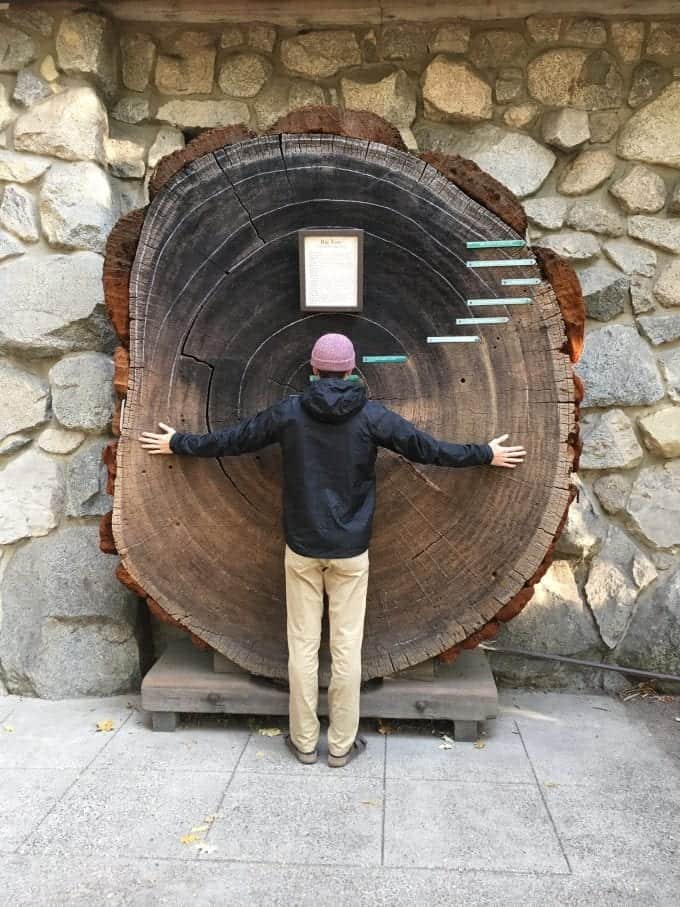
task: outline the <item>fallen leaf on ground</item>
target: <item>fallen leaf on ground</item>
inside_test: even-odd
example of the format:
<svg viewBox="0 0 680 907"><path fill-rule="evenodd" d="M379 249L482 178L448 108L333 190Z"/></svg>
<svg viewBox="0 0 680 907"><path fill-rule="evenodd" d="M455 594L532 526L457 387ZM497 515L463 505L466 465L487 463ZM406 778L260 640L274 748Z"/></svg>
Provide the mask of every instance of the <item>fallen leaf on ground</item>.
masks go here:
<svg viewBox="0 0 680 907"><path fill-rule="evenodd" d="M557 782L551 781L547 781L543 783L545 787L551 788L559 786Z"/></svg>
<svg viewBox="0 0 680 907"><path fill-rule="evenodd" d="M203 818L203 822L210 824L214 822L216 818L216 814L212 814L208 815Z"/></svg>
<svg viewBox="0 0 680 907"><path fill-rule="evenodd" d="M447 735L443 734L442 737L442 742L439 746L440 749L452 749L454 744L454 740Z"/></svg>
<svg viewBox="0 0 680 907"><path fill-rule="evenodd" d="M486 744L483 740L478 740L473 743L474 748L481 749L485 748Z"/></svg>
<svg viewBox="0 0 680 907"><path fill-rule="evenodd" d="M281 729L274 727L268 728L258 728L258 734L262 736L269 737L273 737L277 736L281 734Z"/></svg>
<svg viewBox="0 0 680 907"><path fill-rule="evenodd" d="M377 721L377 727L378 733L385 736L393 734L395 730L393 726L383 720L379 718Z"/></svg>
<svg viewBox="0 0 680 907"><path fill-rule="evenodd" d="M362 805L373 806L381 806L383 802L379 799L375 799L377 800L364 800L360 801Z"/></svg>
<svg viewBox="0 0 680 907"><path fill-rule="evenodd" d="M112 719L108 719L97 722L96 727L97 732L111 732L114 728L114 723Z"/></svg>
<svg viewBox="0 0 680 907"><path fill-rule="evenodd" d="M14 733L15 728L11 725L8 724L4 726L4 730L8 733Z"/></svg>
<svg viewBox="0 0 680 907"><path fill-rule="evenodd" d="M203 825L195 827L191 829L191 833L193 834L207 832L205 831L209 830L210 825L206 824L207 825Z"/></svg>
<svg viewBox="0 0 680 907"><path fill-rule="evenodd" d="M185 844L191 844L200 841L200 838L196 834L190 833L185 835L180 838L180 843Z"/></svg>
<svg viewBox="0 0 680 907"><path fill-rule="evenodd" d="M257 758L264 758L265 754L263 751L257 751L255 755L256 755Z"/></svg>

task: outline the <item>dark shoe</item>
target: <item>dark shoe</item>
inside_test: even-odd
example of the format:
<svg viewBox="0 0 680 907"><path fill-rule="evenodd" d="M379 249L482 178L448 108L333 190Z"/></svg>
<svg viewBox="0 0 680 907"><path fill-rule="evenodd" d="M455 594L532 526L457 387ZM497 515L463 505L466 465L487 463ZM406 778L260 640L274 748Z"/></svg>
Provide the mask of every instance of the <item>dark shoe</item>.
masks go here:
<svg viewBox="0 0 680 907"><path fill-rule="evenodd" d="M286 745L293 755L303 764L308 765L316 763L318 756L318 751L315 749L314 751L307 753L301 751L296 747L291 738L290 735L286 735L284 739Z"/></svg>
<svg viewBox="0 0 680 907"><path fill-rule="evenodd" d="M345 755L337 756L329 752L328 757L328 765L331 767L342 767L365 751L367 745L366 740L362 736L358 735L349 751Z"/></svg>

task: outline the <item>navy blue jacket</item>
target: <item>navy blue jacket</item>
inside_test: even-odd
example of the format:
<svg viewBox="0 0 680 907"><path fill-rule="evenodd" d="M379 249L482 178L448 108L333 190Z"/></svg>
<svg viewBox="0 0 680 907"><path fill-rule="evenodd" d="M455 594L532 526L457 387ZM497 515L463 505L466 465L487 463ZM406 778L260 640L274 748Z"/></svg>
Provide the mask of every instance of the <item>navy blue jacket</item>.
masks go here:
<svg viewBox="0 0 680 907"><path fill-rule="evenodd" d="M352 557L365 551L370 541L376 496L375 465L378 447L385 447L414 462L449 467L466 467L491 463L493 452L489 444L455 444L435 439L378 402L367 400L365 385L330 377L312 383L302 394L289 396L250 418L219 431L204 434L174 433L169 444L174 453L207 457L232 456L254 451L275 443L281 444L283 456L283 507L285 540L292 550L304 556L325 558Z"/></svg>

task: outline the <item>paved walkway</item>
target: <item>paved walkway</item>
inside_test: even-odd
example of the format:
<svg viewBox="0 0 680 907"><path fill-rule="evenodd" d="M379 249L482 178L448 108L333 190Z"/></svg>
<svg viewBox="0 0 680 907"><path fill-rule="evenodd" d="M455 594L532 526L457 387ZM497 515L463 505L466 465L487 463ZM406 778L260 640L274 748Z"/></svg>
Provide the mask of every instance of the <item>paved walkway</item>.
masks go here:
<svg viewBox="0 0 680 907"><path fill-rule="evenodd" d="M385 737L370 729L368 754L343 770L330 770L324 762L303 768L284 751L282 737L261 735L268 722L194 717L174 733L152 733L136 696L54 702L9 697L0 700L0 889L7 905L217 905L221 907L413 905L669 905L680 905L680 721L680 701L636 700L625 704L607 697L505 691L502 713L478 743L447 743L430 725L403 727ZM96 730L98 722L112 722L112 730Z"/></svg>

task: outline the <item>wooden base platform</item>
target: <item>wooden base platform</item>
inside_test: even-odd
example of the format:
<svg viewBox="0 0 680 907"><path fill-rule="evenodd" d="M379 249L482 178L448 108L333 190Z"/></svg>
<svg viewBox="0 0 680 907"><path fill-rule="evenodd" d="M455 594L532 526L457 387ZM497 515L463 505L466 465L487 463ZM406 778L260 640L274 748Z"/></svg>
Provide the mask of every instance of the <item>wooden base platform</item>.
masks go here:
<svg viewBox="0 0 680 907"><path fill-rule="evenodd" d="M286 689L265 679L252 676L234 666L233 672L214 670L212 653L198 650L189 641L171 644L143 679L141 690L142 707L151 713L153 730L174 731L180 713L195 713L288 715L288 693ZM497 688L484 652L475 649L463 652L453 664L436 664L433 678L424 681L407 673L368 683L361 696L361 713L363 717L414 719L447 719L454 722L454 737L459 740L476 739L480 722L496 717L498 710ZM327 692L321 689L319 699L319 715L328 715Z"/></svg>

